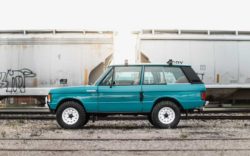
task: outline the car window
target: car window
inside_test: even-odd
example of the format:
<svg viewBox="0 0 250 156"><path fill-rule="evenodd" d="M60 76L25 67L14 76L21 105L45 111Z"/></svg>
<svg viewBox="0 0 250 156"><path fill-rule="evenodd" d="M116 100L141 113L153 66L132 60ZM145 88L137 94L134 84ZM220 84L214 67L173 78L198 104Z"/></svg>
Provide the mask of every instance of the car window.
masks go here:
<svg viewBox="0 0 250 156"><path fill-rule="evenodd" d="M156 66L154 67L145 67L144 74L144 79L143 84L146 85L151 85L166 84L165 76L164 75L164 71L163 67Z"/></svg>
<svg viewBox="0 0 250 156"><path fill-rule="evenodd" d="M182 71L179 67L166 67L164 68L164 72L165 78L167 83L188 83L188 81L186 77Z"/></svg>
<svg viewBox="0 0 250 156"><path fill-rule="evenodd" d="M107 68L99 77L95 82L94 85L97 85L102 79L106 77L107 74L110 73L110 69L113 67L107 67ZM102 83L101 81L100 86Z"/></svg>
<svg viewBox="0 0 250 156"><path fill-rule="evenodd" d="M182 67L181 67L183 71L187 77L187 80L188 78L189 82L194 83L199 83L197 84L202 83L203 83L196 73L195 72L190 66L184 66Z"/></svg>
<svg viewBox="0 0 250 156"><path fill-rule="evenodd" d="M135 85L139 85L140 83L141 67L115 67L114 74L114 85L118 86Z"/></svg>
<svg viewBox="0 0 250 156"><path fill-rule="evenodd" d="M111 83L112 80L113 68L106 76L100 84L102 86L109 86Z"/></svg>

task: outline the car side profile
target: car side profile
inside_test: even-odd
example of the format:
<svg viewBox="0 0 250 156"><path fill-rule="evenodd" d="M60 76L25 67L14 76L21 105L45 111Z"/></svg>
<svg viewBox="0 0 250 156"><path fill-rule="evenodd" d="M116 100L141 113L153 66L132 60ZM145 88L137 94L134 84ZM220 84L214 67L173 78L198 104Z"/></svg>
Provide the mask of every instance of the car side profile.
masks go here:
<svg viewBox="0 0 250 156"><path fill-rule="evenodd" d="M66 87L53 89L49 92L48 99L48 103L50 110L56 114L57 121L60 126L64 128L79 128L85 125L91 116L101 116L113 114L125 114L146 115L151 124L158 128L175 128L178 124L182 113L190 110L199 109L205 105L205 93L206 89L203 83L191 67L186 65L158 64L141 64L139 65L115 65L109 66L106 70L93 85L73 87Z"/></svg>

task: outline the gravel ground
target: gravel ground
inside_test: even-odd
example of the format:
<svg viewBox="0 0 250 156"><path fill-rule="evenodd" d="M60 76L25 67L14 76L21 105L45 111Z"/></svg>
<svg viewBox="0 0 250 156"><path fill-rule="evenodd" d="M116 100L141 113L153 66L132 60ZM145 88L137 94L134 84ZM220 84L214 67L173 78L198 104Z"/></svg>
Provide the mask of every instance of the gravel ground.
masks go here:
<svg viewBox="0 0 250 156"><path fill-rule="evenodd" d="M180 156L191 155L221 155L250 155L250 124L249 120L182 120L179 124L178 128L174 129L156 129L151 126L149 122L145 120L131 121L96 121L95 123L89 122L84 128L77 130L65 130L60 128L54 120L0 120L1 129L0 130L0 155L84 155L125 155L170 155ZM55 139L53 140L45 140L47 139Z"/></svg>

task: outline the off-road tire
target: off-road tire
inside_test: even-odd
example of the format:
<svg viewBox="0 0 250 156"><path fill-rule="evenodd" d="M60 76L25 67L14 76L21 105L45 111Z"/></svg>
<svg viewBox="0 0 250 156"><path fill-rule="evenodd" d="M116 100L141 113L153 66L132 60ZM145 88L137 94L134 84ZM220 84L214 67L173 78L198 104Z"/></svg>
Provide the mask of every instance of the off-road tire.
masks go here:
<svg viewBox="0 0 250 156"><path fill-rule="evenodd" d="M153 125L157 128L167 129L172 128L176 128L180 120L181 115L180 110L180 108L174 102L170 101L162 101L155 105L151 113L151 117ZM171 122L169 124L168 122L166 123L162 122L159 116L163 117L158 113L162 110L164 111L163 107L171 112L170 114L172 118ZM166 113L167 118L170 117L168 113ZM174 112L174 116L173 114Z"/></svg>
<svg viewBox="0 0 250 156"><path fill-rule="evenodd" d="M56 117L58 123L62 128L69 129L77 129L82 127L88 122L89 118L89 117L86 113L83 107L78 103L74 101L67 101L60 105L58 109L57 108ZM72 108L77 111L79 116L75 123L71 124L67 124L63 119L63 113L66 109L70 109L68 108Z"/></svg>

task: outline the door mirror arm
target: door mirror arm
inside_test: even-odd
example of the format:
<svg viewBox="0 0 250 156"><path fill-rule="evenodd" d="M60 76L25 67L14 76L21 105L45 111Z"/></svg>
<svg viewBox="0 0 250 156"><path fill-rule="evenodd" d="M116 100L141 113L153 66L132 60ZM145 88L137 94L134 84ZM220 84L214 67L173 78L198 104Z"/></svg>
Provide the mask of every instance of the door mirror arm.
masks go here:
<svg viewBox="0 0 250 156"><path fill-rule="evenodd" d="M110 83L110 87L111 89L114 84L115 86L115 81L113 81Z"/></svg>
<svg viewBox="0 0 250 156"><path fill-rule="evenodd" d="M112 88L112 81L110 84L110 88Z"/></svg>

